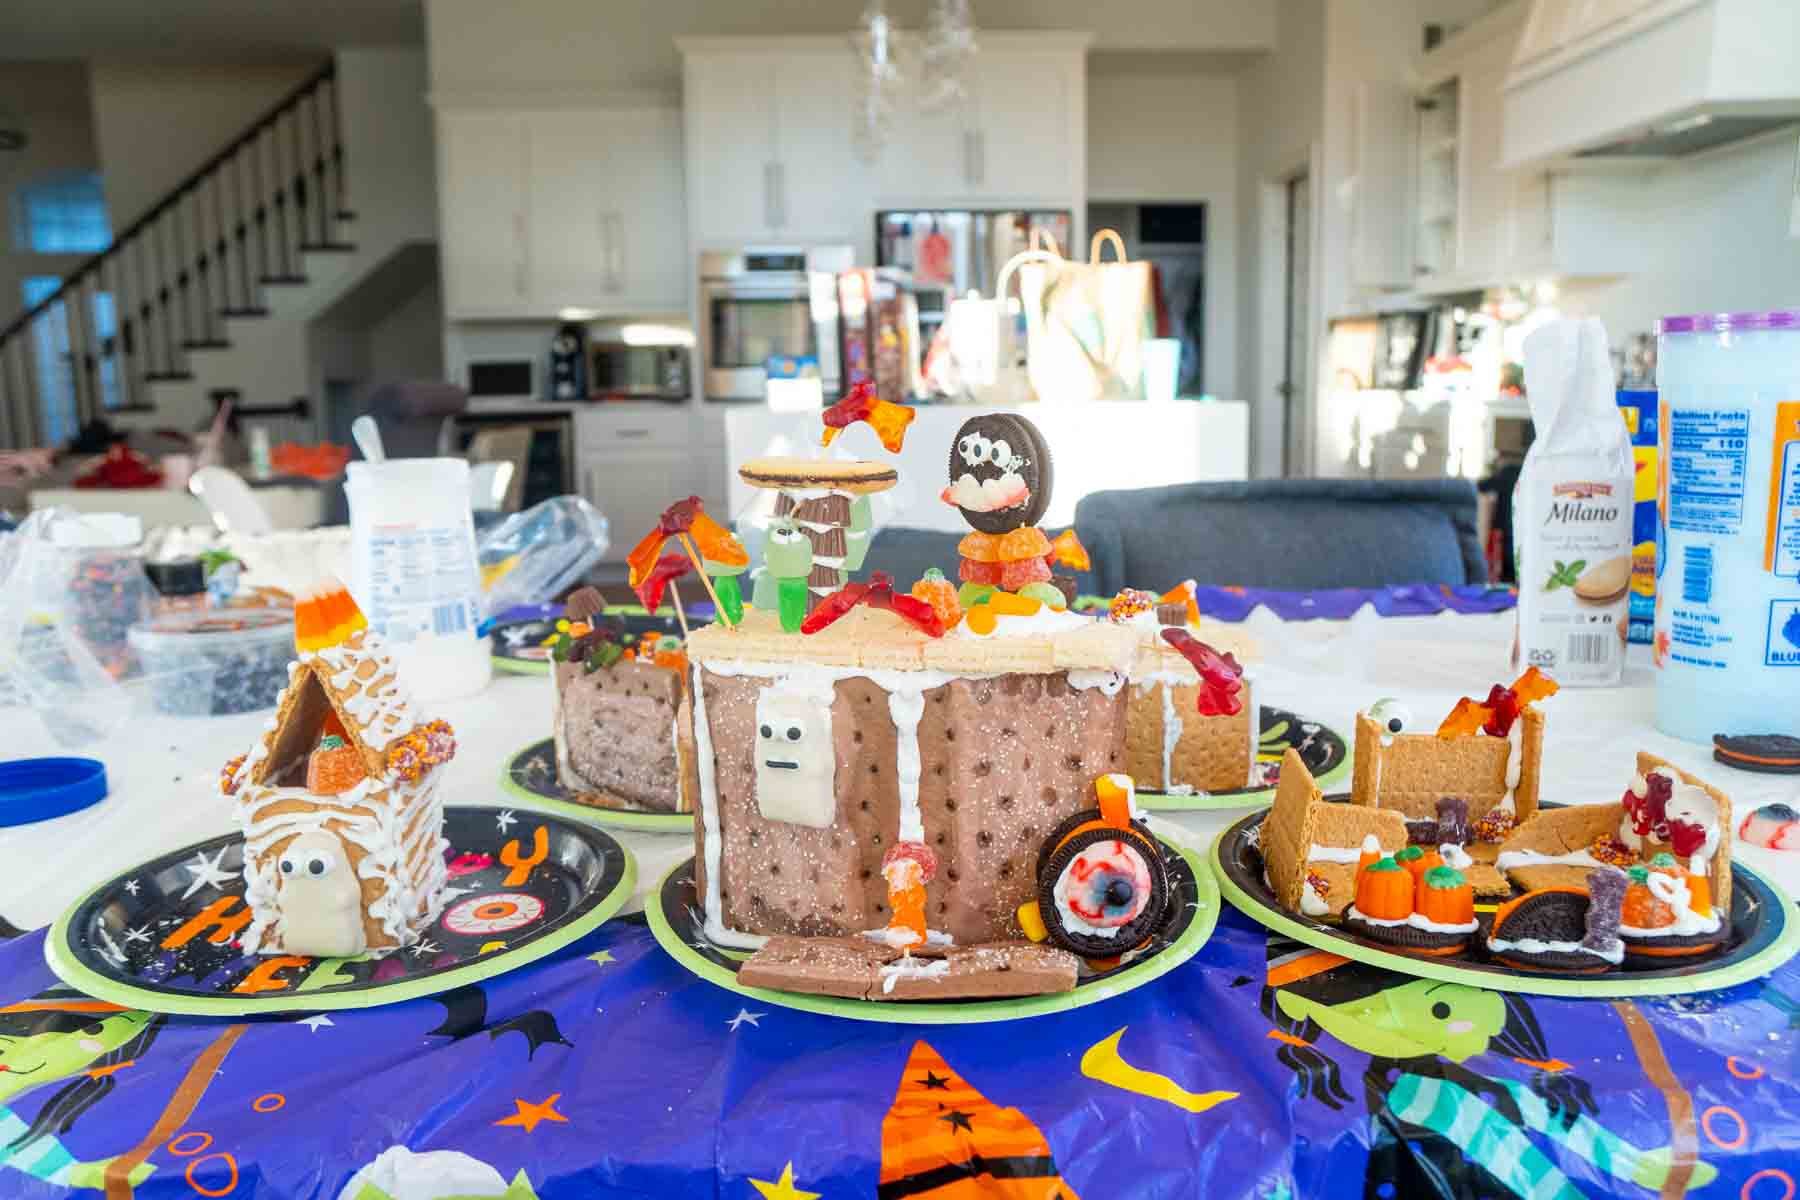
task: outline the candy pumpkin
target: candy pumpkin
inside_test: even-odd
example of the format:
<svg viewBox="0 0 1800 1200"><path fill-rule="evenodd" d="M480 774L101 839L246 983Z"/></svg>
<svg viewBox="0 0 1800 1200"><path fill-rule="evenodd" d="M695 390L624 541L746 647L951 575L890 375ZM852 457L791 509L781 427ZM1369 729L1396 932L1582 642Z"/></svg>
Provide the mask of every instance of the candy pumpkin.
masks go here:
<svg viewBox="0 0 1800 1200"><path fill-rule="evenodd" d="M1424 872L1417 891L1417 911L1424 919L1440 925L1465 926L1474 920L1474 898L1473 889L1461 872L1446 866L1438 865Z"/></svg>
<svg viewBox="0 0 1800 1200"><path fill-rule="evenodd" d="M1405 920L1413 911L1413 883L1411 875L1388 856L1362 869L1357 878L1355 908L1365 917L1381 920Z"/></svg>
<svg viewBox="0 0 1800 1200"><path fill-rule="evenodd" d="M336 795L351 790L367 776L361 754L340 735L327 734L308 758L306 789L318 795Z"/></svg>
<svg viewBox="0 0 1800 1200"><path fill-rule="evenodd" d="M1655 929L1673 925L1675 918L1672 907L1655 896L1648 884L1649 870L1642 866L1636 866L1627 871L1628 881L1621 912L1621 925L1637 929Z"/></svg>

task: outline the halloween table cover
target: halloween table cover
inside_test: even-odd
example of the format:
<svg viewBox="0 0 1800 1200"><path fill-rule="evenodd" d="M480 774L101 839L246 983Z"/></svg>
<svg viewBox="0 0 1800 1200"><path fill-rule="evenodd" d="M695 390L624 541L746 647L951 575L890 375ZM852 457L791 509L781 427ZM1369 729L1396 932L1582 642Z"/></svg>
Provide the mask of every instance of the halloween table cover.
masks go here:
<svg viewBox="0 0 1800 1200"><path fill-rule="evenodd" d="M99 1004L62 989L43 963L41 931L0 942L0 1196L49 1198L91 1188L111 1197L823 1197L959 1197L1678 1196L1684 1193L1783 1200L1800 1170L1800 963L1720 994L1629 1002L1539 1000L1413 980L1336 959L1270 935L1229 909L1197 958L1147 987L1080 1011L999 1025L922 1027L850 1021L750 1001L692 978L656 947L640 917L617 919L549 960L474 987L381 1009L239 1022L158 1017Z"/></svg>

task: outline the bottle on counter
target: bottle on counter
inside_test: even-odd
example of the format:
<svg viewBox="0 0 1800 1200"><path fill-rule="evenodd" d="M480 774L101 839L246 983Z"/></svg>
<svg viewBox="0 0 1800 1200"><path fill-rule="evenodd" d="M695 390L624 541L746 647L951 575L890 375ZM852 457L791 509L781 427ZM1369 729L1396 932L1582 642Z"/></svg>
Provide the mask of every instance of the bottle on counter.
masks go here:
<svg viewBox="0 0 1800 1200"><path fill-rule="evenodd" d="M152 610L155 615L160 616L183 612L202 611L207 607L207 583L204 565L199 558L182 558L166 561L145 563L145 571L155 591Z"/></svg>

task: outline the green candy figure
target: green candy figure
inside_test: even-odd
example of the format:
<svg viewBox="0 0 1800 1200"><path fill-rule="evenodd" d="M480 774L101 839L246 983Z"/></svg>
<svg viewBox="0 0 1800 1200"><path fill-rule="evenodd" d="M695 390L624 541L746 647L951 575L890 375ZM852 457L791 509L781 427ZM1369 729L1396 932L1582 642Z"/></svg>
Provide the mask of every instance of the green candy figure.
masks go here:
<svg viewBox="0 0 1800 1200"><path fill-rule="evenodd" d="M807 581L813 567L813 552L811 542L803 530L791 522L782 521L770 526L764 548L764 565L767 576L775 581L776 605L782 627L788 633L797 633L806 615L809 596Z"/></svg>

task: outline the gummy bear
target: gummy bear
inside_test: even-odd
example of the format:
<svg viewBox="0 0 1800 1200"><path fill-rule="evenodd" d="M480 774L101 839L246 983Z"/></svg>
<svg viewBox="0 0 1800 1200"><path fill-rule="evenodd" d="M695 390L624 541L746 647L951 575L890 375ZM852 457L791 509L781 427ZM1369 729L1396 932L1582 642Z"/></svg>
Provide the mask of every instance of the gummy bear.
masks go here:
<svg viewBox="0 0 1800 1200"><path fill-rule="evenodd" d="M693 566L683 554L671 553L659 558L648 572L631 586L645 608L653 614L660 605L666 588L669 583L692 573Z"/></svg>
<svg viewBox="0 0 1800 1200"><path fill-rule="evenodd" d="M867 422L878 436L884 448L890 453L900 453L903 448L906 430L917 414L913 408L878 398L871 382L865 379L856 382L845 397L822 412L823 428L821 446L830 446L842 430L859 421Z"/></svg>
<svg viewBox="0 0 1800 1200"><path fill-rule="evenodd" d="M1195 705L1201 716L1235 715L1242 710L1242 668L1231 654L1222 654L1181 628L1166 627L1161 629L1161 636L1195 667L1201 678Z"/></svg>
<svg viewBox="0 0 1800 1200"><path fill-rule="evenodd" d="M1509 687L1496 684L1492 686L1485 703L1478 703L1466 697L1460 700L1438 729L1437 736L1447 739L1472 735L1478 730L1494 737L1506 737L1522 711L1538 700L1554 695L1559 689L1556 683L1533 666L1529 668Z"/></svg>
<svg viewBox="0 0 1800 1200"><path fill-rule="evenodd" d="M1449 739L1471 736L1483 727L1490 718L1490 709L1467 697L1463 697L1437 729L1437 737Z"/></svg>

